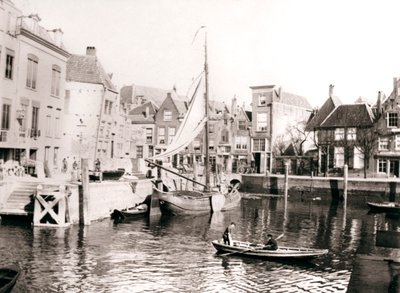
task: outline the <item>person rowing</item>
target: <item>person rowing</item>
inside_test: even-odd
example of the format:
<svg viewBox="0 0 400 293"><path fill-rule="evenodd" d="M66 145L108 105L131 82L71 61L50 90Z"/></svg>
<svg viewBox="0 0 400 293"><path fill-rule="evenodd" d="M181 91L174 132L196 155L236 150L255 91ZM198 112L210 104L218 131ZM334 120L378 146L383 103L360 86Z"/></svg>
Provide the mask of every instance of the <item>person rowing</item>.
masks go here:
<svg viewBox="0 0 400 293"><path fill-rule="evenodd" d="M275 240L271 234L267 234L268 240L263 248L263 250L276 250L278 249L278 245L276 240Z"/></svg>
<svg viewBox="0 0 400 293"><path fill-rule="evenodd" d="M235 227L236 226L234 222L231 222L231 223L225 230L223 234L223 236L224 244L231 245L233 245L232 234Z"/></svg>

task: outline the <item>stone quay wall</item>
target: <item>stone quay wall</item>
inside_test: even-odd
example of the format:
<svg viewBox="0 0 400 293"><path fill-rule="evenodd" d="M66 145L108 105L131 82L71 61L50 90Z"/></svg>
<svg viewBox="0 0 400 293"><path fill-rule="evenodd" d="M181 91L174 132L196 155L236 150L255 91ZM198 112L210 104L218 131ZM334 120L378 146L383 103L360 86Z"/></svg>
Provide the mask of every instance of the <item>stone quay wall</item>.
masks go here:
<svg viewBox="0 0 400 293"><path fill-rule="evenodd" d="M299 176L288 176L288 195L294 195L307 196L311 195L316 196L338 198L343 197L344 179L340 177L321 177ZM349 201L353 198L363 196L369 199L375 198L379 198L383 200L394 200L398 199L400 190L400 180L396 178L348 178L348 187L347 192ZM277 194L284 195L285 181L284 175L276 175L250 174L242 174L242 180L241 191L246 192L260 194L264 193L269 194Z"/></svg>
<svg viewBox="0 0 400 293"><path fill-rule="evenodd" d="M142 202L146 196L152 193L152 184L150 179L142 179L144 180L121 181L111 181L93 182L89 183L88 207L86 216L88 217L89 221L96 221L109 218L114 209L123 209L131 207L138 203ZM71 194L68 199L69 203L69 210L70 220L73 225L82 222L83 210L83 201L82 186L79 184L68 184Z"/></svg>

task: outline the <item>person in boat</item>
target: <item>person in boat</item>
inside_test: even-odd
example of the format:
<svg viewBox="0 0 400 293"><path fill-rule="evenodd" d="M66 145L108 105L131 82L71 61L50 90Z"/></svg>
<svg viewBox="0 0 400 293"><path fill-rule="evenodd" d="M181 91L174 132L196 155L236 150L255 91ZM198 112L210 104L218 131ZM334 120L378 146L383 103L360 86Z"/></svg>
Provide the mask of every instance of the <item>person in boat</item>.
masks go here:
<svg viewBox="0 0 400 293"><path fill-rule="evenodd" d="M267 242L263 248L265 250L276 250L278 249L278 245L276 240L275 240L271 234L268 234L267 237L268 237L268 241Z"/></svg>
<svg viewBox="0 0 400 293"><path fill-rule="evenodd" d="M223 236L224 244L233 245L232 234L234 229L236 225L234 222L231 222L231 223L225 230L223 234Z"/></svg>

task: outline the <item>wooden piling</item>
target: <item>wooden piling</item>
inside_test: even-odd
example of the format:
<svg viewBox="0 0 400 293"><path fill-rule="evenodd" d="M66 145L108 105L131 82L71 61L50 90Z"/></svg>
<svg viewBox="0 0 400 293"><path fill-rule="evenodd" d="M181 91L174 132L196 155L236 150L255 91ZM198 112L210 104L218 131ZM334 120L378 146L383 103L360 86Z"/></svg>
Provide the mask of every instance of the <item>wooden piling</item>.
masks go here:
<svg viewBox="0 0 400 293"><path fill-rule="evenodd" d="M91 224L89 212L89 200L90 196L89 181L89 167L88 160L86 157L85 159L81 159L81 171L82 169L81 180L82 185L81 191L79 194L80 199L79 202L80 207L79 208L80 214L79 218L80 220L80 224L86 225L90 225Z"/></svg>
<svg viewBox="0 0 400 293"><path fill-rule="evenodd" d="M289 162L286 162L285 165L285 177L284 194L284 219L288 218L287 217L287 212L288 194L288 184L289 166Z"/></svg>
<svg viewBox="0 0 400 293"><path fill-rule="evenodd" d="M348 164L344 165L344 182L343 193L343 197L344 201L343 202L343 217L342 226L343 230L344 230L346 226L347 208L347 202L348 184Z"/></svg>

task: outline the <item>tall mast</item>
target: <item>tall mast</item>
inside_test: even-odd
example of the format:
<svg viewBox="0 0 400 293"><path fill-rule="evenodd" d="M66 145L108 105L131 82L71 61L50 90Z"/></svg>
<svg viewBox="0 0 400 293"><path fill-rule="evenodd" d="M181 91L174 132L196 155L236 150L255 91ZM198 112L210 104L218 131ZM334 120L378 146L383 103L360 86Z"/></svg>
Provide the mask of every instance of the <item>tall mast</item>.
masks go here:
<svg viewBox="0 0 400 293"><path fill-rule="evenodd" d="M210 174L209 153L209 121L208 123L209 111L208 90L208 74L207 53L207 32L206 30L205 37L205 61L204 65L205 83L205 91L204 95L205 101L205 114L207 119L205 125L205 144L206 148L205 153L205 164L206 174L205 191L210 191Z"/></svg>

